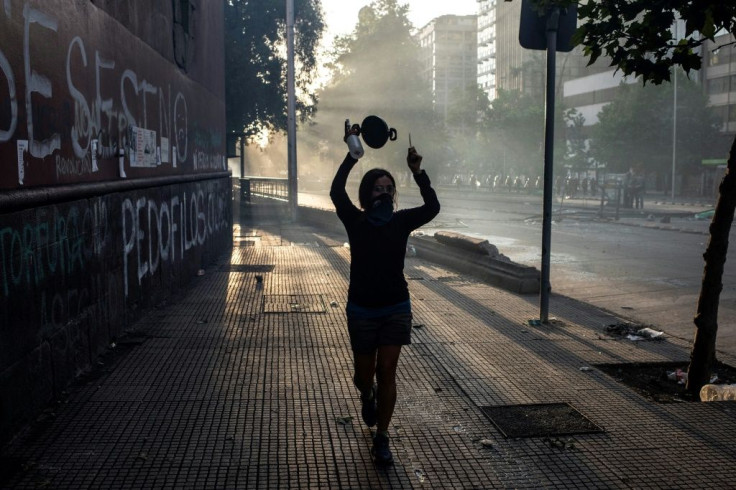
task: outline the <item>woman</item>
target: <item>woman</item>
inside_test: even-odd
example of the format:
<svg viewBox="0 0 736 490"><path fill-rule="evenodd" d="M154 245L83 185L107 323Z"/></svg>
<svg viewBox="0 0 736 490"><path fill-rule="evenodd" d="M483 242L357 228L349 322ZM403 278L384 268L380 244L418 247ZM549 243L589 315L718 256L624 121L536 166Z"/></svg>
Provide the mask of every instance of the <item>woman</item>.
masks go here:
<svg viewBox="0 0 736 490"><path fill-rule="evenodd" d="M408 286L403 273L407 240L412 231L429 222L439 213L440 204L425 172L420 168L422 159L413 146L408 149L407 162L424 200L424 206L396 211L396 179L387 171L377 167L365 173L359 186L360 210L352 203L345 189L348 176L357 160L348 153L333 179L330 195L340 219L346 228L351 249L350 281L346 311L351 345L354 355L354 382L361 394L363 420L369 427L378 426L373 441L372 454L377 464L392 464L393 458L389 446L388 429L396 401L396 370L402 345L410 344L412 314ZM356 133L354 129L348 131L344 138Z"/></svg>

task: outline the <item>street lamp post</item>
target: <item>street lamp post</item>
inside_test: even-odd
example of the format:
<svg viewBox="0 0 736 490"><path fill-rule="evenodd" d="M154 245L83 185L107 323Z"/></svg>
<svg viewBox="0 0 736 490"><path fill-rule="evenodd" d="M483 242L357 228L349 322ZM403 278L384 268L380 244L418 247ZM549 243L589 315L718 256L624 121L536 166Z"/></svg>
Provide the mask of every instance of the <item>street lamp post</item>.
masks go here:
<svg viewBox="0 0 736 490"><path fill-rule="evenodd" d="M298 193L297 173L296 150L295 77L294 52L294 0L286 0L287 53L287 140L288 180L288 191L290 212L292 220L296 220L298 207L297 193Z"/></svg>
<svg viewBox="0 0 736 490"><path fill-rule="evenodd" d="M672 167L671 200L674 204L675 196L676 174L676 149L677 127L676 120L677 122L677 70L676 66L673 66L673 114L672 137ZM674 24L674 37L676 43L677 41L677 25L678 21L676 17Z"/></svg>

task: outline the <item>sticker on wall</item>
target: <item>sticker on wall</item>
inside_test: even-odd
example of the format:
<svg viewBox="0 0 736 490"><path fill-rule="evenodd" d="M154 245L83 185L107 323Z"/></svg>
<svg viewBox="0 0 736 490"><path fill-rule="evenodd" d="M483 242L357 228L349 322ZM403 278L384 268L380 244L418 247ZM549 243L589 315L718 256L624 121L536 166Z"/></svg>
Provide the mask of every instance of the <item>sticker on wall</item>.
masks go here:
<svg viewBox="0 0 736 490"><path fill-rule="evenodd" d="M92 172L96 172L99 170L98 165L98 139L91 139L91 156L92 168Z"/></svg>
<svg viewBox="0 0 736 490"><path fill-rule="evenodd" d="M170 156L169 143L169 139L165 137L161 137L161 147L160 145L161 153L161 163L169 163L170 159L169 154Z"/></svg>
<svg viewBox="0 0 736 490"><path fill-rule="evenodd" d="M172 164L175 169L177 167L177 163L176 156L177 155L175 145L174 147L173 145L171 154L172 156Z"/></svg>
<svg viewBox="0 0 736 490"><path fill-rule="evenodd" d="M22 185L24 184L23 179L24 181L25 168L24 170L25 161L24 155L28 150L29 146L27 140L17 140L17 152L18 174L19 184Z"/></svg>
<svg viewBox="0 0 736 490"><path fill-rule="evenodd" d="M122 178L127 178L124 167L125 163L125 151L122 147L118 151L119 172L119 176Z"/></svg>
<svg viewBox="0 0 736 490"><path fill-rule="evenodd" d="M131 167L147 167L149 168L157 166L156 145L156 132L151 130L146 129L133 126L128 126L128 136L130 151L130 163Z"/></svg>

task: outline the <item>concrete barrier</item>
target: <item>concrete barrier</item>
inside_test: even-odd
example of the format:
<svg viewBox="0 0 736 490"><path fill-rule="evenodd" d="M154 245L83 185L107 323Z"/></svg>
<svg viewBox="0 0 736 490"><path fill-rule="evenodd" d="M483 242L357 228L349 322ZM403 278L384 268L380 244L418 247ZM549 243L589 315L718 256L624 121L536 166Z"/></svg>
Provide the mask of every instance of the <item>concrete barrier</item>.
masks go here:
<svg viewBox="0 0 736 490"><path fill-rule="evenodd" d="M411 236L408 243L415 248L418 257L447 267L457 272L470 275L487 283L515 293L524 294L535 294L540 292L540 273L537 268L515 263L498 252L497 248L486 240L474 238L454 232L440 231L433 236ZM299 220L305 223L340 235L347 239L344 228L334 211L301 206L299 206Z"/></svg>

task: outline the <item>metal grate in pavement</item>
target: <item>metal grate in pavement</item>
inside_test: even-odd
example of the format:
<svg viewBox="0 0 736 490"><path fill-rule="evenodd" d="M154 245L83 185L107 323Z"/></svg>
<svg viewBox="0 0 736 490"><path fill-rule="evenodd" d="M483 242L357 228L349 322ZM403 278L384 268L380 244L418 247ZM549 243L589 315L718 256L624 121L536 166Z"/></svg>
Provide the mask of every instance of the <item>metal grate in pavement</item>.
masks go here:
<svg viewBox="0 0 736 490"><path fill-rule="evenodd" d="M482 411L503 434L507 438L547 437L580 434L598 433L606 432L567 403L550 403L548 404L531 404L492 406L481 407Z"/></svg>
<svg viewBox="0 0 736 490"><path fill-rule="evenodd" d="M285 295L265 295L263 298L263 313L326 313L326 307L322 295L283 294Z"/></svg>

